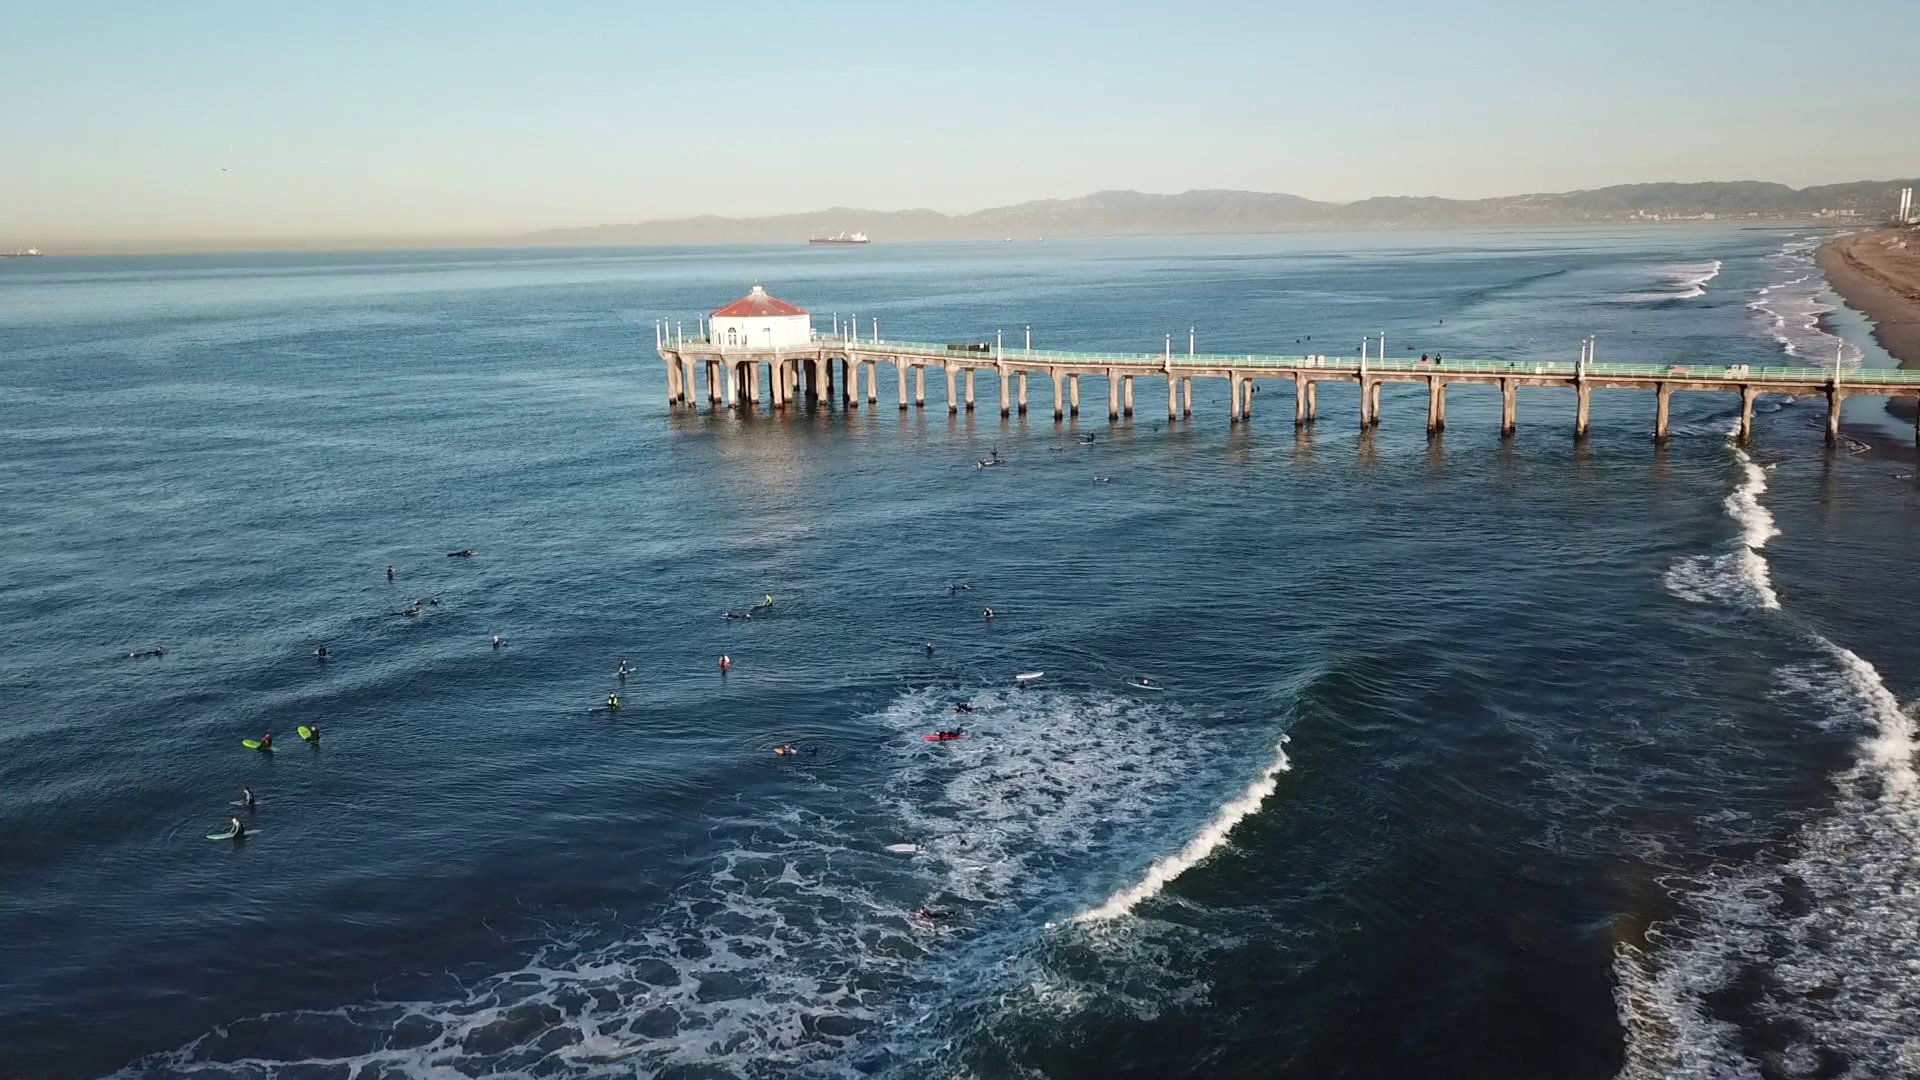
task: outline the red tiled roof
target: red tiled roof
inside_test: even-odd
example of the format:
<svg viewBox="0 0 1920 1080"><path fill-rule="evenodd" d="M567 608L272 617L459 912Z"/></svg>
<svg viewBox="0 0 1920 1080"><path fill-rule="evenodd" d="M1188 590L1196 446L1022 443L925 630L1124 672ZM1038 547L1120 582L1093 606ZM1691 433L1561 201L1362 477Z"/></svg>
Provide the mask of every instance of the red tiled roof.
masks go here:
<svg viewBox="0 0 1920 1080"><path fill-rule="evenodd" d="M761 286L755 285L748 295L712 312L710 317L757 317L804 316L808 314L805 310L767 294Z"/></svg>

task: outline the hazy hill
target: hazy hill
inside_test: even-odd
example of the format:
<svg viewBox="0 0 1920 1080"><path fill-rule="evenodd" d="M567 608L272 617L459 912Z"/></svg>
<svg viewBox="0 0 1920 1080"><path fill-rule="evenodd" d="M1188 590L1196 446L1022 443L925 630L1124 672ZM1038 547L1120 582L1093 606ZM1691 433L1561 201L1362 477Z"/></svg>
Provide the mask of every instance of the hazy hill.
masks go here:
<svg viewBox="0 0 1920 1080"><path fill-rule="evenodd" d="M528 244L700 244L800 242L811 236L858 230L868 233L876 243L923 240L1135 234L1235 233L1347 227L1425 227L1625 222L1655 215L1670 219L1713 214L1718 219L1805 219L1823 211L1856 211L1870 221L1892 213L1901 186L1920 186L1920 179L1856 182L1795 189L1782 184L1754 181L1632 184L1561 193L1537 193L1473 200L1399 196L1376 197L1345 204L1316 201L1288 194L1227 190L1192 190L1175 195L1107 190L1076 198L1040 200L953 216L928 209L880 211L838 207L818 211L757 218L698 217L541 231L511 238Z"/></svg>

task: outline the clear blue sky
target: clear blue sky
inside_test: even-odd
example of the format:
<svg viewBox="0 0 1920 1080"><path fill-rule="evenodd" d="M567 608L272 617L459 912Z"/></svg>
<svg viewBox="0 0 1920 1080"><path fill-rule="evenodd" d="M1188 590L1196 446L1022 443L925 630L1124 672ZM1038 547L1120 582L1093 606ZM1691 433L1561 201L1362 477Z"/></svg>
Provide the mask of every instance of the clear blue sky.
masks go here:
<svg viewBox="0 0 1920 1080"><path fill-rule="evenodd" d="M854 3L195 3L0 2L0 246L501 232L707 213L746 215L846 205L955 211L1107 188L1237 187L1341 200L1390 193L1467 197L1661 179L1765 179L1804 184L1920 173L1920 65L1913 62L1914 5L1884 0L1824 6L1772 1L1555 4L1511 2L970 4Z"/></svg>

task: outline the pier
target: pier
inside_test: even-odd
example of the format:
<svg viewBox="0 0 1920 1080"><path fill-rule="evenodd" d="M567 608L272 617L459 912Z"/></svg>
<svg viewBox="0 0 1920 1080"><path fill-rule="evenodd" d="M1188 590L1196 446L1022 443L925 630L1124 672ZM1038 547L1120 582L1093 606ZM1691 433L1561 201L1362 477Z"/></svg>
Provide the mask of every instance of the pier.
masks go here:
<svg viewBox="0 0 1920 1080"><path fill-rule="evenodd" d="M851 409L879 406L881 368L890 369L898 410L925 408L929 370L943 379L947 412L975 411L978 375L989 375L1001 417L1028 413L1034 377L1056 421L1080 415L1082 378L1103 382L1109 422L1134 416L1137 389L1149 394L1164 384L1168 420L1191 417L1195 379L1220 379L1228 388L1228 423L1251 421L1261 384L1291 384L1293 424L1311 426L1318 421L1318 388L1323 382L1358 385L1359 425L1363 430L1383 423L1381 388L1388 383L1410 383L1426 387L1426 430L1436 436L1447 428L1447 391L1456 385L1485 385L1500 392L1502 437L1513 437L1519 426L1517 390L1525 386L1571 390L1575 400L1574 438L1588 436L1591 395L1597 389L1637 391L1653 395L1654 439L1667 440L1674 393L1709 393L1736 396L1740 404L1738 438L1751 440L1755 402L1761 393L1822 396L1827 400L1826 441L1837 446L1842 402L1853 396L1920 398L1920 370L1762 366L1725 362L1658 364L1599 363L1594 342L1583 342L1574 361L1387 358L1385 338L1365 340L1353 356L1198 353L1190 335L1185 351L1176 351L1169 336L1158 353L1057 351L993 343L946 344L885 340L874 323L864 338L854 318L827 335L799 328L805 312L779 301L785 336L763 327L723 325L724 313L765 295L756 287L755 294L720 311L693 336L663 321L655 323L656 349L666 365L669 405L698 411L703 376L709 410L781 410L803 400ZM1920 445L1919 413L1914 436Z"/></svg>

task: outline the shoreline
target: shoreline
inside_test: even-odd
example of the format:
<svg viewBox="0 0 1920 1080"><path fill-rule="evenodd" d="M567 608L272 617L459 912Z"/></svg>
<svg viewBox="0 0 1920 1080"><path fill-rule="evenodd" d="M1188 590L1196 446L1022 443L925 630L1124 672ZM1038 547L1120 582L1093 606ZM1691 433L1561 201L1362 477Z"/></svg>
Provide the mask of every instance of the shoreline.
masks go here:
<svg viewBox="0 0 1920 1080"><path fill-rule="evenodd" d="M1920 231L1887 227L1854 233L1832 239L1819 248L1815 257L1828 282L1845 303L1869 319L1874 340L1904 369L1920 369ZM1913 418L1916 404L1906 399L1889 399L1886 409L1901 418Z"/></svg>

